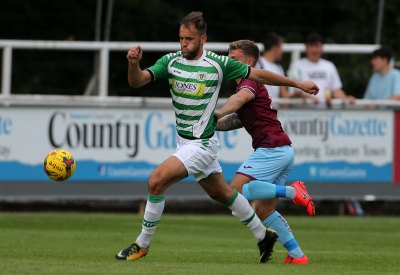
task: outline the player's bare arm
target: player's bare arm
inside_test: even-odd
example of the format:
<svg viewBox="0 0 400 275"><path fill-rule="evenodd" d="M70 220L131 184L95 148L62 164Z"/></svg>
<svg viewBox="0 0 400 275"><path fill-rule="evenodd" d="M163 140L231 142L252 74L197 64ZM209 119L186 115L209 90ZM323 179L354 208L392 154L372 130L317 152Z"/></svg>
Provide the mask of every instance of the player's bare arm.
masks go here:
<svg viewBox="0 0 400 275"><path fill-rule="evenodd" d="M228 131L241 128L244 126L236 113L232 113L232 114L227 115L217 120L217 131Z"/></svg>
<svg viewBox="0 0 400 275"><path fill-rule="evenodd" d="M225 104L219 109L214 112L215 116L219 119L228 114L234 113L236 111L245 104L250 101L254 99L254 95L246 89L241 89L235 94L229 97L229 98Z"/></svg>
<svg viewBox="0 0 400 275"><path fill-rule="evenodd" d="M287 86L296 88L301 90L308 94L315 95L319 92L319 88L314 82L310 81L295 81L286 77L279 75L269 71L260 69L252 68L248 78L251 80L265 84L270 85L283 86Z"/></svg>
<svg viewBox="0 0 400 275"><path fill-rule="evenodd" d="M147 84L151 81L151 77L150 73L146 70L142 70L140 67L139 63L142 57L142 51L140 46L137 46L130 49L129 50L127 54L127 58L129 66L128 69L128 82L130 86L134 88L138 88L143 86Z"/></svg>

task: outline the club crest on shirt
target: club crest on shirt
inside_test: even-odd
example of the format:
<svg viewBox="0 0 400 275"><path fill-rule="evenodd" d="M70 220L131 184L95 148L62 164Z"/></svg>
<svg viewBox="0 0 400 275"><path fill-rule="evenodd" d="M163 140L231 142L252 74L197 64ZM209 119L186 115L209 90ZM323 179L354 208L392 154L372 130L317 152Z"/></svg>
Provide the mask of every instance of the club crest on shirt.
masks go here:
<svg viewBox="0 0 400 275"><path fill-rule="evenodd" d="M205 72L198 72L197 75L197 80L201 81L205 81L207 78L207 73Z"/></svg>

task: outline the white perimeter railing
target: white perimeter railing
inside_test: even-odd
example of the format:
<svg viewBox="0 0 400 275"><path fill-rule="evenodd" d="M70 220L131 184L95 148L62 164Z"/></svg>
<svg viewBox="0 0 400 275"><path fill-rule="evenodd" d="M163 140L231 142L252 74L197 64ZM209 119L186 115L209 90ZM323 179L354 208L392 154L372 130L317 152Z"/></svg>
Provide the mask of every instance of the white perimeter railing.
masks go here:
<svg viewBox="0 0 400 275"><path fill-rule="evenodd" d="M91 51L99 53L99 89L98 96L100 100L108 97L109 55L111 51L126 51L133 46L140 44L144 51L163 52L173 52L179 50L180 46L178 42L102 42L62 41L17 40L0 40L0 47L2 50L2 81L0 99L12 96L11 89L12 69L13 57L13 49L42 50L55 50L78 51ZM380 46L375 44L324 44L324 53L355 54L368 54ZM285 43L283 47L284 52L290 52L292 61L300 58L301 53L305 50L304 44L300 43ZM217 52L227 52L229 43L219 43L209 42L205 44L205 48ZM257 45L263 50L262 44Z"/></svg>
<svg viewBox="0 0 400 275"><path fill-rule="evenodd" d="M108 107L118 107L143 108L147 107L162 108L167 108L171 107L171 98L147 97L127 97L109 96L105 97L93 96L82 96L76 95L72 96L58 95L43 95L37 94L35 95L22 95L0 96L0 106L6 107L13 106L34 106L38 107L42 106L53 106ZM341 99L332 99L330 108L335 109L379 109L386 108L400 110L400 101L392 100L369 100L359 99L355 100L355 103L351 104ZM313 108L314 104L311 100L306 100L298 98L275 98L273 102L280 104L286 104L287 107L280 106L279 109L296 108ZM218 106L222 106L226 102L227 98L220 98L218 102Z"/></svg>
<svg viewBox="0 0 400 275"><path fill-rule="evenodd" d="M144 51L153 52L173 52L181 49L178 42L104 42L64 41L15 40L0 40L0 47L2 50L2 75L0 99L0 105L6 106L15 105L62 105L95 106L135 106L139 107L148 106L170 106L170 98L121 97L108 96L109 55L111 51L126 51L131 47L140 44ZM99 91L97 96L78 96L44 95L37 94L29 95L14 95L11 93L12 65L13 61L12 54L14 49L41 50L89 51L99 52ZM324 53L351 54L369 54L380 46L376 44L324 44ZM336 99L332 101L332 108L354 108L375 105L400 108L400 101L380 100L356 100L355 105L350 105L341 100ZM284 52L290 52L292 61L300 58L301 53L305 51L305 47L303 43L284 43L283 48ZM229 46L228 42L209 42L205 44L205 48L212 51L226 53ZM278 103L287 103L305 106L313 103L298 99L273 99ZM258 43L260 50L263 50L263 45ZM219 104L224 103L225 99L221 99Z"/></svg>

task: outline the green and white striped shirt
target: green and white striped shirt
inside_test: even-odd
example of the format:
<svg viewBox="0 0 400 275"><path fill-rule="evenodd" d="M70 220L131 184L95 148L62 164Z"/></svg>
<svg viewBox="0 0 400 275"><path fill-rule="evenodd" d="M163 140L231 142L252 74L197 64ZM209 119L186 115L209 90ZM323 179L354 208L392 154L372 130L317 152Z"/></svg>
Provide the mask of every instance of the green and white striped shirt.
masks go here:
<svg viewBox="0 0 400 275"><path fill-rule="evenodd" d="M152 66L147 69L151 74L153 81L161 78L169 80L170 90L171 95L176 118L176 125L178 133L182 136L193 138L204 138L212 136L216 128L216 123L213 116L222 82L225 81L240 78L246 78L251 70L247 64L236 61L229 57L216 54L210 51L204 51L202 56L197 60L188 60L182 56L181 51L167 54L162 57Z"/></svg>

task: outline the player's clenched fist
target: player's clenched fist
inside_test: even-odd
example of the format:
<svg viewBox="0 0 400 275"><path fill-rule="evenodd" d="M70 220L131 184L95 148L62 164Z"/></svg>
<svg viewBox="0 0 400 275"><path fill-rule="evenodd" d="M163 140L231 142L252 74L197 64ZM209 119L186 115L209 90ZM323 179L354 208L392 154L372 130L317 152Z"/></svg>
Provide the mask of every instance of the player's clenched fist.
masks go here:
<svg viewBox="0 0 400 275"><path fill-rule="evenodd" d="M309 94L315 95L318 94L319 90L319 88L314 82L310 81L302 81L304 82L300 82L300 88L305 92Z"/></svg>
<svg viewBox="0 0 400 275"><path fill-rule="evenodd" d="M129 63L133 65L136 65L141 60L142 56L142 51L140 46L137 46L130 49L129 50L127 54L127 58Z"/></svg>

